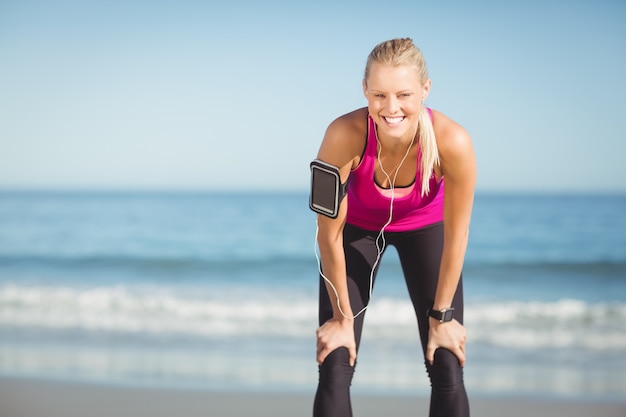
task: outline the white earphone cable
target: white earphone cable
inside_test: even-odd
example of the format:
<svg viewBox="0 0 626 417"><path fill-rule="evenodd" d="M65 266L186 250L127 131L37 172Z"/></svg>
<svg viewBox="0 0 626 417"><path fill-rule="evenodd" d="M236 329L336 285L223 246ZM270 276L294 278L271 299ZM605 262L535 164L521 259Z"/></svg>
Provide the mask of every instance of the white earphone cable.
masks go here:
<svg viewBox="0 0 626 417"><path fill-rule="evenodd" d="M414 143L415 134L404 156L395 170L393 182L389 175L384 169L381 159L382 146L376 135L378 146L377 159L382 172L389 183L391 193L389 215L387 222L382 227L376 239L377 256L371 268L369 287L369 296L368 301L364 307L351 318L356 318L366 310L372 297L374 276L377 267L380 261L381 257L386 245L384 234L386 227L392 222L393 216L393 205L395 198L395 182L400 168L407 158ZM317 243L319 231L319 225L316 220L316 230L314 247L314 251L318 265L319 274L332 289L335 295L338 308L343 317L350 318L350 316L345 314L341 306L338 291L331 281L323 274L321 264L320 256L317 249Z"/></svg>

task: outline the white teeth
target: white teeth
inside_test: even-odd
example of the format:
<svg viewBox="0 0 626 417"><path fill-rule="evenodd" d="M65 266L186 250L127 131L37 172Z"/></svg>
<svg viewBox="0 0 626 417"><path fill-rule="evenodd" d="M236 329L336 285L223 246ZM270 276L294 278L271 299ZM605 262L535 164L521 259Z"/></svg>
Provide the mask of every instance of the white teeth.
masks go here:
<svg viewBox="0 0 626 417"><path fill-rule="evenodd" d="M403 121L404 117L385 117L385 120L390 124L397 124Z"/></svg>

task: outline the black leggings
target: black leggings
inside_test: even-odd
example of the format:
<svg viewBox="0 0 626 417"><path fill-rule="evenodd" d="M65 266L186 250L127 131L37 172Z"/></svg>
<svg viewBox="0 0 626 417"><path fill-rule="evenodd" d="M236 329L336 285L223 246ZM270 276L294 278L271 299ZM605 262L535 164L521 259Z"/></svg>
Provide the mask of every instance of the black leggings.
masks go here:
<svg viewBox="0 0 626 417"><path fill-rule="evenodd" d="M425 354L428 339L429 323L426 311L433 306L443 245L443 223L437 224L408 232L385 232L386 246L393 245L397 249L409 295L414 307L419 329L422 349ZM459 364L457 357L447 349L439 348L435 353L433 366L425 361L431 384L430 417L469 417L469 406L463 380L463 369ZM349 365L349 356L347 348L342 347L331 352L319 367L319 381L314 403L313 413L314 417L351 417L350 387L355 368ZM370 272L377 255L376 242L377 232L368 231L346 224L343 234L349 296L353 313L359 312L369 301ZM320 326L334 315L324 280L320 278L319 319ZM463 299L461 278L452 305L455 309L455 318L463 324ZM354 319L354 326L357 349L359 348L365 312Z"/></svg>

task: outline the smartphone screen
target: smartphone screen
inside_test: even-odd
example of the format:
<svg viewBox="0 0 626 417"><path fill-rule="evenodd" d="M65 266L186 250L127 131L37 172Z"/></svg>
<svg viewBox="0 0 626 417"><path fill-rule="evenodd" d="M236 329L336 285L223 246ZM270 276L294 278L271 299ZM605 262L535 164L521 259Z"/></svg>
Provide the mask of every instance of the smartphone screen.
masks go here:
<svg viewBox="0 0 626 417"><path fill-rule="evenodd" d="M339 198L340 180L339 173L337 168L319 161L313 161L311 164L311 172L312 178L310 202L310 207L312 210L333 218L337 217L339 209Z"/></svg>

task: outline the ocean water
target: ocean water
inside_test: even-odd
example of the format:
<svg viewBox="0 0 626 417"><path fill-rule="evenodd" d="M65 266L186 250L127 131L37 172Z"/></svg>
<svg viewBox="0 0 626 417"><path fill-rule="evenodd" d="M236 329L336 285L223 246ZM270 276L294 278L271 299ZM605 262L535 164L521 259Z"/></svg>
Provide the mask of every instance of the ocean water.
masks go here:
<svg viewBox="0 0 626 417"><path fill-rule="evenodd" d="M131 385L233 390L315 392L317 373L315 350L317 267L314 253L315 217L308 209L307 194L240 193L72 192L0 192L0 375ZM626 400L626 195L503 195L477 194L464 273L468 342L465 375L469 395L527 395ZM366 321L353 392L428 395L429 388L417 335L417 329L394 250L390 248L383 260Z"/></svg>

